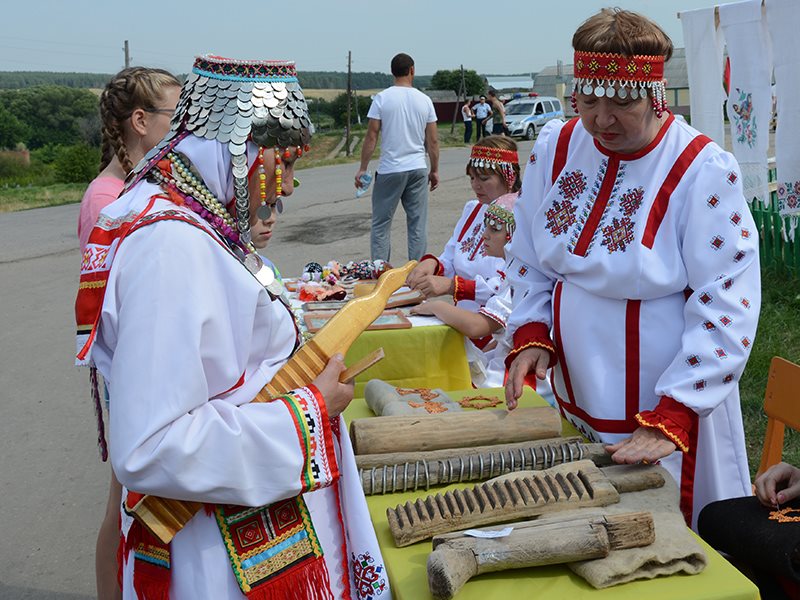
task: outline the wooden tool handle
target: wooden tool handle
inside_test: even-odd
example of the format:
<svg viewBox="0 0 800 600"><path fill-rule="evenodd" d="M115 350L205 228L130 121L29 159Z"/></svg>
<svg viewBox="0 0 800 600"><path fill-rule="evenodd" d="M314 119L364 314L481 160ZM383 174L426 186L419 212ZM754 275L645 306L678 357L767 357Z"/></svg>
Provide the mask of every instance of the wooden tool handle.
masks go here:
<svg viewBox="0 0 800 600"><path fill-rule="evenodd" d="M346 369L340 374L339 381L342 383L346 383L352 380L360 374L368 369L384 358L385 358L384 348L380 347L360 359L360 360L350 367Z"/></svg>
<svg viewBox="0 0 800 600"><path fill-rule="evenodd" d="M355 454L374 454L394 452L426 451L440 449L527 441L560 436L561 430L561 421L559 413L551 407L522 407L511 412L504 410L488 410L428 415L390 416L376 418L356 419L351 423L350 432Z"/></svg>
<svg viewBox="0 0 800 600"><path fill-rule="evenodd" d="M652 515L644 512L602 516L554 518L544 522L530 522L512 525L514 529L507 537L483 538L466 536L463 532L434 538L434 551L430 554L427 564L429 587L434 598L448 599L453 597L470 578L478 574L504 570L587 560L607 556L612 550L645 546L655 542L655 532Z"/></svg>

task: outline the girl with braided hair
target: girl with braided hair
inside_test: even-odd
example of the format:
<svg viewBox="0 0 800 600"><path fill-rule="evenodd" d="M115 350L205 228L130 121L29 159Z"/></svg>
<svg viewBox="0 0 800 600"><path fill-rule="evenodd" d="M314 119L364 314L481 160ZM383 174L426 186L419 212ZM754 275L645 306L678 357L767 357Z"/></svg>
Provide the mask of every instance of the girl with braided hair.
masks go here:
<svg viewBox="0 0 800 600"><path fill-rule="evenodd" d="M100 110L102 125L102 154L99 176L91 182L85 193L81 203L78 225L78 235L82 254L85 249L89 234L101 210L117 198L127 175L139 161L168 131L180 91L180 82L171 74L164 70L141 67L131 67L121 71L107 84L100 97Z"/></svg>
<svg viewBox="0 0 800 600"><path fill-rule="evenodd" d="M159 142L169 129L171 116L175 110L180 91L180 82L172 75L164 70L141 67L131 67L119 72L106 86L100 97L100 110L102 125L102 155L99 175L91 182L82 199L78 224L78 234L82 256L86 248L88 238L102 209L117 198L122 189L126 176L148 151ZM106 512L98 534L95 559L98 599L121 598L121 591L117 581L117 568L116 555L120 532L118 524L121 486L112 472Z"/></svg>

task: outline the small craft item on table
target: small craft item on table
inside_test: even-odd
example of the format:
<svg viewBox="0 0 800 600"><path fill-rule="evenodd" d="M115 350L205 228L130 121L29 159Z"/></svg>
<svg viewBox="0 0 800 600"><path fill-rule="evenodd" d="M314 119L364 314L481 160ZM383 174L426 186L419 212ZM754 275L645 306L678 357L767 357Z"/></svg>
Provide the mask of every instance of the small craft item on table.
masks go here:
<svg viewBox="0 0 800 600"><path fill-rule="evenodd" d="M392 308L412 306L419 304L424 301L425 297L419 290L406 290L404 291L398 291L390 297L387 303L387 308Z"/></svg>
<svg viewBox="0 0 800 600"><path fill-rule="evenodd" d="M468 411L438 414L421 419L417 416L390 416L379 418L354 419L349 428L355 454L369 454L422 451L519 442L558 437L562 426L559 412L549 407L520 407L513 411L499 410Z"/></svg>
<svg viewBox="0 0 800 600"><path fill-rule="evenodd" d="M364 330L378 330L401 329L411 328L411 323L399 310L392 310L390 311L384 311ZM319 331L331 319L338 313L335 311L313 311L303 315L304 321L309 332L313 333Z"/></svg>
<svg viewBox="0 0 800 600"><path fill-rule="evenodd" d="M461 406L450 398L441 390L398 388L378 379L368 381L364 389L364 396L367 406L378 416L403 415L418 415L437 414L452 411L462 411Z"/></svg>
<svg viewBox="0 0 800 600"><path fill-rule="evenodd" d="M429 589L435 599L450 600L470 578L480 574L512 569L558 564L605 557L615 550L647 546L655 542L655 530L652 516L647 511L615 515L575 516L556 516L543 523L539 520L514 523L498 536L486 529L448 534L432 538L433 552L428 556L427 567Z"/></svg>
<svg viewBox="0 0 800 600"><path fill-rule="evenodd" d="M457 401L462 408L470 408L479 410L487 408L492 408L502 404L502 400L495 396L478 395L474 396L466 396Z"/></svg>
<svg viewBox="0 0 800 600"><path fill-rule="evenodd" d="M337 353L345 354L364 329L380 315L389 296L403 285L409 273L417 265L416 261L409 261L404 267L388 271L382 275L372 295L353 300L330 320L325 327L303 345L275 374L270 382L259 391L252 402L268 402L293 389L307 385L323 371L331 357ZM200 502L185 501L144 495L134 505L126 507L149 531L164 543L168 543L203 506Z"/></svg>
<svg viewBox="0 0 800 600"><path fill-rule="evenodd" d="M529 471L502 476L463 490L459 489L405 503L387 511L387 521L397 547L403 547L436 535L473 527L529 518L543 514L572 509L607 505L619 502L620 493L611 477L589 460L559 465L544 471ZM652 476L651 472L631 471L625 478L624 489L643 489L664 485L664 477Z"/></svg>
<svg viewBox="0 0 800 600"><path fill-rule="evenodd" d="M347 294L346 290L338 284L340 275L338 262L332 261L323 266L313 261L305 265L297 287L298 299L302 301L307 301L344 300Z"/></svg>
<svg viewBox="0 0 800 600"><path fill-rule="evenodd" d="M351 261L339 267L339 275L342 280L376 280L386 271L392 268L388 262L379 259L374 261L370 260Z"/></svg>
<svg viewBox="0 0 800 600"><path fill-rule="evenodd" d="M592 444L584 443L580 437L572 437L468 448L459 448L421 452L357 455L356 460L363 491L367 495L403 492L450 484L484 480L515 471L548 469L558 464L580 460L590 460L600 467L613 464L602 444L596 443Z"/></svg>
<svg viewBox="0 0 800 600"><path fill-rule="evenodd" d="M305 302L301 307L304 312L317 311L338 311L346 305L347 301L345 300L330 300L326 301L313 301Z"/></svg>

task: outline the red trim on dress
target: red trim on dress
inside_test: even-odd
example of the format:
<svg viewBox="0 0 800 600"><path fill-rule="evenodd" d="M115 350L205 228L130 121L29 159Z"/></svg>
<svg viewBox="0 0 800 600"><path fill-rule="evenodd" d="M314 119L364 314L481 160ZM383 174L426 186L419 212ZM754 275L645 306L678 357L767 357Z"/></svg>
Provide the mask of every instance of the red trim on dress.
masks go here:
<svg viewBox="0 0 800 600"><path fill-rule="evenodd" d="M553 166L552 171L552 183L555 184L556 180L563 169L566 163L569 145L572 133L580 118L576 117L566 123L561 130L557 141Z"/></svg>
<svg viewBox="0 0 800 600"><path fill-rule="evenodd" d="M454 290L453 295L455 303L462 300L475 300L476 285L476 281L471 279L466 279L457 275L453 278L454 284Z"/></svg>
<svg viewBox="0 0 800 600"><path fill-rule="evenodd" d="M482 205L479 201L478 203L474 208L472 212L465 223L458 237L457 241L462 241L463 237L467 232L475 219L478 213L481 209Z"/></svg>
<svg viewBox="0 0 800 600"><path fill-rule="evenodd" d="M650 209L648 216L644 234L642 238L642 244L646 247L652 249L655 237L666 213L670 199L672 193L683 177L691 164L704 147L713 140L703 135L698 135L691 141L676 160L661 186Z"/></svg>
<svg viewBox="0 0 800 600"><path fill-rule="evenodd" d="M687 526L691 527L693 516L693 499L694 483L696 471L696 461L698 432L699 428L698 423L699 417L694 412L693 422L693 426L690 432L690 444L688 453L684 453L682 462L681 475L680 507L685 519Z"/></svg>
<svg viewBox="0 0 800 600"><path fill-rule="evenodd" d="M619 167L619 159L615 156L610 156L608 160L608 165L598 194L594 201L591 211L573 251L573 254L580 256L585 256L588 247L600 223L602 216L609 201L616 179Z"/></svg>
<svg viewBox="0 0 800 600"><path fill-rule="evenodd" d="M605 148L594 138L594 142L596 149L608 157L614 157L621 161L630 161L639 159L643 157L653 150L661 141L666 134L669 128L674 121L674 116L671 112L667 111L668 117L662 125L654 139L643 148L633 153L620 153L614 152Z"/></svg>
<svg viewBox="0 0 800 600"><path fill-rule="evenodd" d="M576 405L575 398L565 358L561 336L561 299L563 288L563 281L557 281L554 288L553 309L554 318L553 329L556 350L561 371L567 393L566 401L557 394L554 375L552 379L552 388L563 416L566 418L568 413L584 421L596 431L610 433L631 433L636 427L632 412L631 417L623 420L599 419L594 417Z"/></svg>
<svg viewBox="0 0 800 600"><path fill-rule="evenodd" d="M628 300L626 304L625 331L625 411L626 421L628 421L639 412L640 390L640 316L641 300Z"/></svg>
<svg viewBox="0 0 800 600"><path fill-rule="evenodd" d="M480 338L470 338L470 340L478 349L482 350L492 341L493 337L491 334Z"/></svg>
<svg viewBox="0 0 800 600"><path fill-rule="evenodd" d="M508 354L505 360L506 367L509 368L514 359L521 351L530 347L540 347L548 351L549 357L548 368L552 368L556 362L556 350L551 340L547 326L544 323L538 322L527 323L520 327L514 332L513 339L513 348Z"/></svg>
<svg viewBox="0 0 800 600"><path fill-rule="evenodd" d="M421 264L424 260L429 259L433 259L436 263L436 267L434 271L433 275L440 276L444 274L444 269L441 263L437 257L431 254L426 254L420 258L419 263Z"/></svg>
<svg viewBox="0 0 800 600"><path fill-rule="evenodd" d="M683 452L688 452L691 448L691 438L693 434L693 430L697 425L696 421L697 415L691 408L667 396L663 396L657 406L651 411L643 411L636 417L641 425L660 429Z"/></svg>
<svg viewBox="0 0 800 600"><path fill-rule="evenodd" d="M242 385L244 385L243 384L245 380L245 372L243 372L237 382L232 386L223 392L222 393L222 394L226 394L236 389Z"/></svg>

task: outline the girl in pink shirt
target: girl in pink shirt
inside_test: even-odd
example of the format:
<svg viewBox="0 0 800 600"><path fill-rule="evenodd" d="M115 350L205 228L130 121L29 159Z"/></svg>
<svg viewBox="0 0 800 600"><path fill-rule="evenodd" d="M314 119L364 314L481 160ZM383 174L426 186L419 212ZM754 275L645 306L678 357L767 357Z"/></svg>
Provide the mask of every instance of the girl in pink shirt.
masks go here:
<svg viewBox="0 0 800 600"><path fill-rule="evenodd" d="M100 98L100 110L102 125L102 155L99 175L90 183L81 202L78 224L78 234L82 256L85 251L88 239L102 209L117 198L127 175L149 150L157 144L169 130L171 117L175 110L180 91L180 82L165 70L140 67L132 67L119 72L106 86ZM121 486L112 472L108 502L105 515L98 534L96 549L96 578L98 598L120 600L122 595L117 579L117 564L116 557L120 534L118 522L121 497Z"/></svg>
<svg viewBox="0 0 800 600"><path fill-rule="evenodd" d="M180 84L174 76L164 70L139 67L132 67L119 72L107 85L100 98L100 109L103 135L100 174L90 183L81 202L78 224L78 235L82 255L90 233L102 209L115 200L121 191L127 174L166 133L179 96Z"/></svg>

